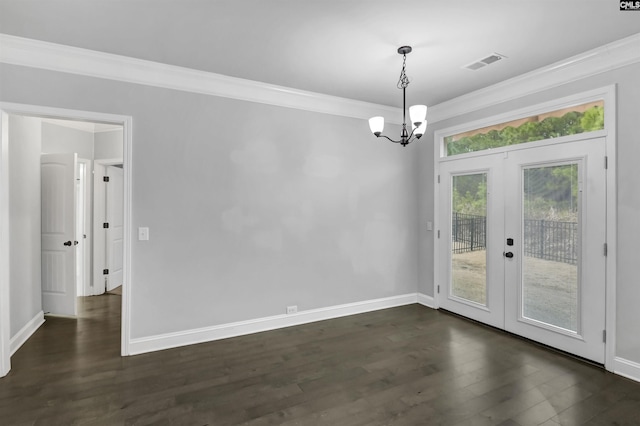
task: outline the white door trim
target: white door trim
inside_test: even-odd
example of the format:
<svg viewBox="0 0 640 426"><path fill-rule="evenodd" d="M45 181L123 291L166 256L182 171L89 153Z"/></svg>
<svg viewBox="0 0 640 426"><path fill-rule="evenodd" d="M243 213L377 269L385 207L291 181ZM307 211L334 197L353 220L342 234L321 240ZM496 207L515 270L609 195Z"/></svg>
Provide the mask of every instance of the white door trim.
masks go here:
<svg viewBox="0 0 640 426"><path fill-rule="evenodd" d="M434 169L433 182L438 185L440 170L440 164L444 150L444 136L507 121L521 117L528 113L547 111L587 99L601 98L605 100L605 129L596 135L605 137L605 150L608 162L606 189L607 193L606 212L607 221L606 230L608 253L606 260L606 319L605 368L609 371L616 372L616 309L617 221L617 135L616 120L617 114L616 95L617 87L616 84L591 90L571 96L531 106L518 110L492 116L460 125L435 131L433 148L434 156ZM439 308L440 302L438 291L440 272L440 257L438 252L439 234L443 223L439 217L440 205L439 201L440 185L434 191L434 262L433 275L434 297L434 308ZM573 137L566 137L563 141L567 142L572 141ZM503 149L519 149L517 145Z"/></svg>
<svg viewBox="0 0 640 426"><path fill-rule="evenodd" d="M123 164L123 158L113 158L109 159L95 159L94 162L105 166Z"/></svg>
<svg viewBox="0 0 640 426"><path fill-rule="evenodd" d="M617 198L617 98L617 85L607 86L604 97L605 103L605 129L607 129L607 135L605 139L605 154L608 160L608 164L606 188L606 215L607 219L606 234L608 251L606 261L606 302L605 307L606 311L605 318L606 323L605 362L605 368L609 371L616 372L616 323L617 303L616 299L617 275Z"/></svg>
<svg viewBox="0 0 640 426"><path fill-rule="evenodd" d="M0 235L0 377L6 376L10 369L10 358L11 354L10 343L10 318L9 285L10 275L9 268L10 263L9 222L9 188L8 181L9 177L8 168L8 114L0 107L1 118L0 123Z"/></svg>
<svg viewBox="0 0 640 426"><path fill-rule="evenodd" d="M0 127L1 141L0 148L0 377L4 376L10 371L10 315L9 292L9 206L8 167L9 163L8 152L8 114L17 114L37 117L99 122L123 125L123 139L124 153L123 157L124 171L124 219L123 280L121 342L121 356L129 355L131 309L131 236L132 200L132 117L123 115L65 109L34 105L0 102L0 112L2 116Z"/></svg>
<svg viewBox="0 0 640 426"><path fill-rule="evenodd" d="M82 238L83 263L82 292L77 296L86 296L91 295L91 283L92 279L91 272L91 257L93 237L93 231L91 228L93 215L92 212L93 208L92 205L93 181L90 177L90 172L92 169L92 164L93 160L81 158L78 158L77 163L85 165L85 173L83 177L84 183L84 207L83 205L85 230L86 239L82 234L77 237Z"/></svg>

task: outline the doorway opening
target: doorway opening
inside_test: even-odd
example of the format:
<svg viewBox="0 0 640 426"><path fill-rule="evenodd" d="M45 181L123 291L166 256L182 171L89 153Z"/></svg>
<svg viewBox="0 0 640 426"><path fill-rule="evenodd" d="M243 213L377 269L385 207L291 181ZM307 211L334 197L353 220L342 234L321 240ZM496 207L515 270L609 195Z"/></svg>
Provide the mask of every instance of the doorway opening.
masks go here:
<svg viewBox="0 0 640 426"><path fill-rule="evenodd" d="M0 277L0 303L8 308L0 315L0 377L9 372L11 355L44 323L44 315L75 317L82 299L110 292L122 294L121 311L121 355L128 355L129 325L128 269L130 202L130 117L2 103L2 141L0 194L3 201L0 211L2 266ZM108 182L117 188L107 189ZM21 283L20 291L12 288ZM34 272L25 276L27 270Z"/></svg>
<svg viewBox="0 0 640 426"><path fill-rule="evenodd" d="M9 122L17 126L35 126L40 128L41 164L40 174L42 254L41 258L42 308L45 315L77 316L78 297L98 296L122 285L123 201L123 127L118 125L55 119L21 118L10 116ZM15 140L8 143L37 144L37 140Z"/></svg>

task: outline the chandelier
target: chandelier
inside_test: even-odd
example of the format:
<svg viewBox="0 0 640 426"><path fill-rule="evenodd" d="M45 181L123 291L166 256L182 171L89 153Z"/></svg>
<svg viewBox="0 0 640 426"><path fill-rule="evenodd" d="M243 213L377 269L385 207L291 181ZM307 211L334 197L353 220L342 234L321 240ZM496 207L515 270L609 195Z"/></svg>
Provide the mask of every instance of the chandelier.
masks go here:
<svg viewBox="0 0 640 426"><path fill-rule="evenodd" d="M406 55L412 51L411 46L403 46L397 49L399 54L403 55L403 64L401 73L397 84L397 88L403 90L403 121L401 134L399 140L394 140L382 134L384 127L384 117L380 116L373 117L369 119L369 125L372 132L376 137L383 137L394 143L399 143L403 146L405 146L421 137L426 129L427 125L426 117L427 109L427 105L412 105L409 110L412 126L411 134L408 132L406 121L406 88L410 82L405 72L406 64Z"/></svg>

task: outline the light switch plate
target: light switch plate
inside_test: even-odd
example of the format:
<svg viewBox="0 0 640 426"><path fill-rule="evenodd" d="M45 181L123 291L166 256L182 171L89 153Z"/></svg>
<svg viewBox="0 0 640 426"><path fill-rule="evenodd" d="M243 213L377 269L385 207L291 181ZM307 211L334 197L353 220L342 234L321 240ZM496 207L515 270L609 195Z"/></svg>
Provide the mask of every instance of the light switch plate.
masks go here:
<svg viewBox="0 0 640 426"><path fill-rule="evenodd" d="M149 228L147 227L139 227L138 230L138 237L139 241L145 241L149 240Z"/></svg>

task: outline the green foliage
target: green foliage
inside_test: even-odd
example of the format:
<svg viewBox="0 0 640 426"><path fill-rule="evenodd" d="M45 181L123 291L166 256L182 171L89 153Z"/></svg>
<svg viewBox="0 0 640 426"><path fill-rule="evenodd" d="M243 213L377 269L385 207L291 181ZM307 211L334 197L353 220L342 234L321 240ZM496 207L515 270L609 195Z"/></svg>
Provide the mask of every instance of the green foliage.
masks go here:
<svg viewBox="0 0 640 426"><path fill-rule="evenodd" d="M586 111L580 121L580 124L584 131L591 131L600 130L604 128L604 109L595 105L594 107Z"/></svg>
<svg viewBox="0 0 640 426"><path fill-rule="evenodd" d="M525 219L540 219L556 221L577 222L578 204L578 168L576 163L558 166L550 166L525 169L523 179L524 189L523 203ZM452 184L452 211L459 213L481 216L487 216L487 188L486 173L454 176Z"/></svg>
<svg viewBox="0 0 640 426"><path fill-rule="evenodd" d="M487 194L487 189L486 174L481 174L453 176L452 211L460 213L482 216L486 216Z"/></svg>
<svg viewBox="0 0 640 426"><path fill-rule="evenodd" d="M559 221L577 222L578 202L578 168L576 164L526 169L524 173L524 213L526 219L539 219Z"/></svg>
<svg viewBox="0 0 640 426"><path fill-rule="evenodd" d="M516 128L509 126L499 130L492 130L485 133L480 133L467 137L463 137L455 141L450 137L445 138L448 156L453 155L529 142L554 138L557 137L604 129L604 109L599 106L594 106L583 113L574 111L568 113L561 117L550 117L538 122L526 122Z"/></svg>
<svg viewBox="0 0 640 426"><path fill-rule="evenodd" d="M574 111L568 113L561 117L549 117L539 122L526 122L517 127L509 126L499 130L492 130L485 133L480 133L454 141L452 137L445 138L448 155L453 155L541 140L604 129L604 109L599 106L594 106L583 113ZM524 178L524 213L527 219L541 219L558 221L577 222L578 202L578 169L576 164L525 169ZM453 183L452 206L454 212L484 216L487 214L487 183L485 174L455 176Z"/></svg>

